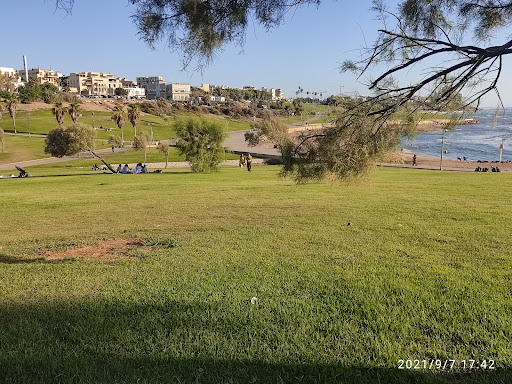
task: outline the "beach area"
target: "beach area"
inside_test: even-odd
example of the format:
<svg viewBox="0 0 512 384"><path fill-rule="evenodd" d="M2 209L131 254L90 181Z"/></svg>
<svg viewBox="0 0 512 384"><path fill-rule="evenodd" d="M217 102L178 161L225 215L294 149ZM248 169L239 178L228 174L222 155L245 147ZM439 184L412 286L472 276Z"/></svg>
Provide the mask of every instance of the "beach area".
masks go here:
<svg viewBox="0 0 512 384"><path fill-rule="evenodd" d="M443 158L443 170L474 171L477 167L488 168L490 173L491 167L499 167L501 172L512 172L512 162L504 162L502 163L494 162L461 161ZM408 167L431 169L440 169L440 158L416 155L416 166L413 166L413 153L403 153L403 162L394 163L381 163L385 165L401 167L401 166Z"/></svg>
<svg viewBox="0 0 512 384"><path fill-rule="evenodd" d="M401 151L394 156L396 164L401 162L401 166L412 166L412 158L416 153L416 168L440 169L441 153L443 149L443 170L450 170L473 171L478 167L491 169L498 166L501 172L512 172L512 158L509 145L507 145L507 140L511 134L511 126L508 120L508 114L504 114L495 122L495 111L489 110L483 110L476 113L472 118L464 119L454 128L443 132L450 120L442 121L425 119L418 124L418 134L411 138L402 138ZM502 162L497 161L501 158Z"/></svg>

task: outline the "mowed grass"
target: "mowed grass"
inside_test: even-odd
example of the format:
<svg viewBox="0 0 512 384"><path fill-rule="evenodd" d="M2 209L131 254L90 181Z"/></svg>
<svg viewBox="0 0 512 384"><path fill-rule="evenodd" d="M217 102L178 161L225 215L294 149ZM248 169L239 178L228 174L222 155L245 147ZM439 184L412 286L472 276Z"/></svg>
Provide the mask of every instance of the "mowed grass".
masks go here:
<svg viewBox="0 0 512 384"><path fill-rule="evenodd" d="M222 168L218 173L206 175L180 171L142 175L75 175L71 169L65 175L19 179L0 180L0 246L0 382L179 383L508 383L512 381L512 240L510 233L512 175L379 169L360 182L349 185L322 183L299 185L277 178L278 167L255 166L252 173L240 172L238 168ZM145 243L129 259L48 261L32 259L29 255L117 238L140 238ZM454 370L398 370L398 359L456 359ZM460 370L461 360L495 360L495 370Z"/></svg>
<svg viewBox="0 0 512 384"><path fill-rule="evenodd" d="M51 156L44 153L45 143L42 137L13 136L5 135L4 153L0 152L0 164L4 164L36 159ZM50 109L28 112L18 112L16 116L17 133L28 134L45 135L51 130L57 127L56 120ZM146 131L150 133L152 129L154 141L177 138L173 125L177 118L197 117L197 114L189 113L182 113L178 116L169 118L167 122L161 117L143 113L137 125L137 132ZM97 127L104 127L105 129L98 129L96 149L110 147L105 141L112 135L121 135L121 131L111 119L111 112L97 112L83 111L78 122ZM249 121L225 119L210 115L199 115L204 118L216 120L227 132L239 130L250 129ZM107 161L114 163L119 162L137 162L142 161L143 157L127 153L123 156L109 155ZM135 132L131 124L127 121L123 127L123 135L126 145L130 145ZM12 120L5 112L0 119L0 127L6 132L14 132ZM155 161L160 162L165 160L163 155L150 155L151 162ZM64 126L70 126L72 122L69 115L65 115ZM175 156L169 161L182 161L181 157ZM234 159L238 158L227 154L226 159ZM90 165L95 164L94 160Z"/></svg>
<svg viewBox="0 0 512 384"><path fill-rule="evenodd" d="M51 130L57 127L56 119L51 110L51 105L49 109L39 110L28 112L17 112L16 117L17 133L46 134ZM137 132L145 131L150 132L153 130L153 136L154 140L163 140L175 138L176 134L173 125L177 118L182 118L197 117L198 115L191 112L183 112L174 117L170 117L167 121L161 117L143 113L137 125ZM84 124L96 127L103 127L104 129L97 129L97 138L105 140L112 134L121 136L121 131L111 119L112 113L101 111L82 111L78 122ZM203 114L198 116L208 119L213 119L217 121L228 131L241 130L250 128L250 121L232 120L227 120L216 116ZM14 132L13 121L6 112L0 119L0 128L7 132ZM135 132L132 126L128 120L123 126L123 136L126 141L132 140ZM64 126L68 126L73 123L70 117L67 113L64 118Z"/></svg>
<svg viewBox="0 0 512 384"><path fill-rule="evenodd" d="M21 161L25 161L49 157L50 155L44 153L45 143L45 139L40 137L30 137L18 136L4 135L4 152L0 152L0 164L11 163Z"/></svg>
<svg viewBox="0 0 512 384"><path fill-rule="evenodd" d="M79 173L84 167L86 172L90 173L90 168L95 164L103 168L103 163L95 158L77 158L74 160L66 161L50 165L33 166L28 169L31 175L38 176L47 175L51 170L51 174L61 174L64 169L66 173L73 172ZM112 164L116 170L117 164L133 163L144 162L144 152L141 150L134 150L130 149L125 151L116 147L115 152L102 155L102 157L107 163ZM146 152L146 163L165 163L165 155L154 147ZM185 161L185 156L180 154L176 147L170 147L168 162L180 162ZM239 160L239 155L227 152L221 156L221 160Z"/></svg>

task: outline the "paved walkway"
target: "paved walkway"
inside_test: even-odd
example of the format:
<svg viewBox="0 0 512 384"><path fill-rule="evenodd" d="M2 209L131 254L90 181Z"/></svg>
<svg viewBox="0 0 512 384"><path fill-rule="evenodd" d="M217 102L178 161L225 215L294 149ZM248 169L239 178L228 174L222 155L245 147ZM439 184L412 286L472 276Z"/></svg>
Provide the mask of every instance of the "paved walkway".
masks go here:
<svg viewBox="0 0 512 384"><path fill-rule="evenodd" d="M177 169L190 168L190 162L169 162L167 168L168 169ZM146 163L147 169L165 169L165 162L159 162L157 163ZM239 166L239 160L226 160L220 163L221 166ZM252 165L258 164L262 164L266 161L263 159L253 159ZM138 163L128 163L128 166L133 169ZM118 169L115 166L114 169Z"/></svg>
<svg viewBox="0 0 512 384"><path fill-rule="evenodd" d="M264 158L279 159L280 155L278 150L274 148L261 145L254 147L249 147L245 141L244 135L246 131L235 131L230 133L224 144L230 150L235 153L250 153L254 156ZM39 165L51 164L73 160L77 160L77 156L67 156L60 158L52 157L0 165L0 171L15 170L17 165L23 168ZM169 162L167 168L185 168L189 167L188 162ZM112 148L108 148L95 151L99 156L110 154ZM148 164L149 168L164 168L166 163L153 163L159 165L155 166ZM93 156L88 152L84 152L80 154L80 158L92 158ZM232 160L233 164L228 161L221 163L221 165L238 165L238 160ZM123 151L129 151L134 149L128 147L121 149L116 149L116 153ZM260 163L257 159L254 159L254 164ZM26 134L15 134L22 136L29 136ZM165 143L170 141L163 140ZM40 136L46 137L44 134ZM137 164L132 164L131 167Z"/></svg>
<svg viewBox="0 0 512 384"><path fill-rule="evenodd" d="M233 152L238 154L243 153L252 153L250 154L257 157L268 158L280 158L280 152L275 148L263 145L258 145L254 147L249 146L245 140L245 133L249 131L245 130L243 131L235 131L230 133L224 144L227 148Z"/></svg>
<svg viewBox="0 0 512 384"><path fill-rule="evenodd" d="M228 149L234 153L251 153L253 156L265 159L271 159L280 160L280 152L275 148L264 145L259 145L254 147L250 147L245 140L244 136L247 130L242 131L234 131L230 133L224 144ZM15 165L25 168L37 165L42 165L62 162L79 159L75 156L67 156L60 158L53 157L47 158L0 165L0 171L15 170ZM439 166L414 166L407 164L379 163L378 166L386 167L418 169L439 170ZM190 166L188 162L168 162L168 168L187 168ZM147 166L152 169L163 169L166 163L148 163ZM443 171L452 171L473 172L473 169L467 169L443 167ZM229 160L221 163L222 166L238 166L238 160ZM100 155L111 154L111 148L107 148L94 151ZM89 152L80 153L80 158L94 158ZM116 153L123 151L129 151L134 149L128 147L121 149L116 149ZM262 159L253 159L254 164L264 163ZM132 168L137 164L128 164Z"/></svg>

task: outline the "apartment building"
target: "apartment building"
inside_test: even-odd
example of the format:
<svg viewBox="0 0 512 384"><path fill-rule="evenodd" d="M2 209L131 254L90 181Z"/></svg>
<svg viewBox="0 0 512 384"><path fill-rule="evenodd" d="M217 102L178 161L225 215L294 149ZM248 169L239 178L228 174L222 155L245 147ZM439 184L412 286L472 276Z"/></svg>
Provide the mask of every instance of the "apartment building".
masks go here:
<svg viewBox="0 0 512 384"><path fill-rule="evenodd" d="M160 76L155 76L151 77L137 77L137 86L145 89L147 99L152 100L156 100L160 98L168 99L167 91L167 87L166 82L164 78Z"/></svg>
<svg viewBox="0 0 512 384"><path fill-rule="evenodd" d="M37 68L32 68L27 71L29 79L34 77L41 84L47 83L55 86L60 87L61 79L64 75L62 73L54 71L50 69L49 70ZM26 70L22 69L17 71L21 79L25 77L25 71Z"/></svg>
<svg viewBox="0 0 512 384"><path fill-rule="evenodd" d="M262 91L270 93L272 96L272 100L275 100L284 99L284 90L280 89L268 88L262 87L261 89Z"/></svg>
<svg viewBox="0 0 512 384"><path fill-rule="evenodd" d="M146 89L138 86L137 82L136 81L128 80L125 78L119 78L122 82L122 89L126 91L127 92L126 94L128 97L143 98L146 96Z"/></svg>
<svg viewBox="0 0 512 384"><path fill-rule="evenodd" d="M191 89L190 84L178 83L167 84L167 99L170 101L190 101L190 95Z"/></svg>
<svg viewBox="0 0 512 384"><path fill-rule="evenodd" d="M68 85L72 91L76 92L82 95L114 95L117 88L123 88L123 78L117 78L112 74L97 72L81 72L79 73L71 73L68 79Z"/></svg>

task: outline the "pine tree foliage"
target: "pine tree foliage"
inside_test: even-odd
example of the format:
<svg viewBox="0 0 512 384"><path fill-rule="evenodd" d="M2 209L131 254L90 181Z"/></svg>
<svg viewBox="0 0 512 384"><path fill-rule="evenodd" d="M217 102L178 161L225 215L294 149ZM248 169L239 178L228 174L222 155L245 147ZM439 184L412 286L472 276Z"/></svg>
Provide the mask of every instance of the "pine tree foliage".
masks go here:
<svg viewBox="0 0 512 384"><path fill-rule="evenodd" d="M222 144L226 136L222 125L212 120L196 119L189 119L179 120L174 124L178 139L176 145L180 154L185 155L186 161L190 162L192 171L195 172L208 172L215 171L223 158L224 148Z"/></svg>

